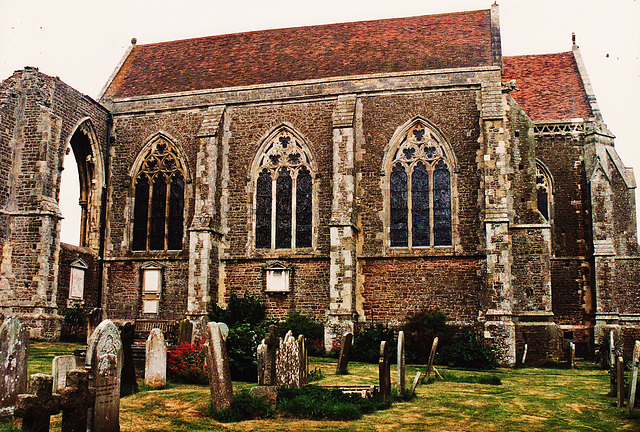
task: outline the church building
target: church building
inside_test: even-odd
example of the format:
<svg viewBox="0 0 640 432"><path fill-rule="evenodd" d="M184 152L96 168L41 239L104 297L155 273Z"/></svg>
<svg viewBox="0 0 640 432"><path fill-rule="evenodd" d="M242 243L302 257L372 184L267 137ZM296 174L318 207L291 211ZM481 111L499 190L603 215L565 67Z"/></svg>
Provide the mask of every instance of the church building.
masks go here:
<svg viewBox="0 0 640 432"><path fill-rule="evenodd" d="M498 5L487 10L252 32L140 45L134 40L96 101L30 66L16 72L0 84L0 315L21 317L34 337L59 338L63 309L79 303L88 310L97 307L112 321L174 322L186 317L197 323L215 304L225 305L232 293L264 298L269 317L282 318L292 309L311 315L325 326L325 344L372 322L399 326L407 314L426 309L442 309L451 323L475 330L496 348L501 364L514 365L528 345L527 363L537 364L566 358L570 341L587 354L609 329L628 345L640 337L640 257L636 229L635 180L614 149L614 137L604 122L577 45L563 53L502 57ZM67 151L72 151L78 166L82 214L80 246L60 244L59 185Z"/></svg>

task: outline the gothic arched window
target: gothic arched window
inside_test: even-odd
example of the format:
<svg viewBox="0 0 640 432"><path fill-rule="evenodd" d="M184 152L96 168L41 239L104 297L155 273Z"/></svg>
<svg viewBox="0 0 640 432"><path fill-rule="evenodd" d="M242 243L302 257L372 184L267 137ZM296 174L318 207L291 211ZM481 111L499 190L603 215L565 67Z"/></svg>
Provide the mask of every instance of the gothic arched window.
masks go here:
<svg viewBox="0 0 640 432"><path fill-rule="evenodd" d="M389 183L389 210L390 246L407 248L445 246L452 246L452 162L446 150L444 141L426 125L417 121L407 131L399 136L399 143L391 148L391 158L387 166Z"/></svg>
<svg viewBox="0 0 640 432"><path fill-rule="evenodd" d="M134 189L135 199L134 208L132 249L136 251L148 251L181 250L183 237L185 174L181 158L171 144L165 138L158 138L147 148L145 153L142 157L142 162L134 178Z"/></svg>
<svg viewBox="0 0 640 432"><path fill-rule="evenodd" d="M255 247L259 249L284 249L312 247L313 219L313 168L310 154L304 141L286 127L282 127L266 141L256 159L254 164L255 192Z"/></svg>
<svg viewBox="0 0 640 432"><path fill-rule="evenodd" d="M550 174L540 162L536 162L536 184L537 206L538 209L545 219L547 221L551 221L552 209L552 184Z"/></svg>

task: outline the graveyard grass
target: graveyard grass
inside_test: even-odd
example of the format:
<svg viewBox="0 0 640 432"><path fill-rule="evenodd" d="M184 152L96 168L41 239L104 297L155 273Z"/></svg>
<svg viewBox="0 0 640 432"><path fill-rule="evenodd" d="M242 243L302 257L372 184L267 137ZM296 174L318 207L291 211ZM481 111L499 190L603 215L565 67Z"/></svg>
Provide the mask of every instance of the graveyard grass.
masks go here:
<svg viewBox="0 0 640 432"><path fill-rule="evenodd" d="M170 382L163 390L143 391L121 399L120 420L121 431L188 431L211 430L242 431L385 431L389 430L414 431L430 430L437 431L635 431L640 430L640 408L630 415L615 406L615 399L606 395L609 389L608 375L604 371L596 369L591 362L580 361L576 370L561 368L540 368L498 369L490 371L474 371L439 368L447 382L436 380L418 386L415 399L409 402L394 402L392 408L366 415L362 419L350 422L301 420L280 416L270 419L221 424L206 415L209 398L209 386L175 384ZM347 375L336 375L337 360L311 357L309 370L320 369L323 378L312 383L322 385L334 385L377 384L378 365L350 362ZM70 353L80 345L58 343L32 342L28 373L50 372L52 356ZM415 374L421 367L408 365L406 371L408 388ZM52 431L60 431L61 415L52 417ZM251 383L234 382L234 391L252 387ZM395 366L392 366L392 381L395 385ZM494 384L479 384L474 382L490 382ZM0 431L8 424L0 425Z"/></svg>

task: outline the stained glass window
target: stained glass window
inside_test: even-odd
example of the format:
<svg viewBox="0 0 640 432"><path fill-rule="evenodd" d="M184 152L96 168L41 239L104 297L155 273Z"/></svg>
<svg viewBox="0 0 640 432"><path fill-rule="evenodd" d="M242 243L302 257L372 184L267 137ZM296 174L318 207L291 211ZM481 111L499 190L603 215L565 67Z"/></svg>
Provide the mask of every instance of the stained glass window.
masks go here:
<svg viewBox="0 0 640 432"><path fill-rule="evenodd" d="M264 150L256 157L258 172L255 185L255 247L261 249L283 249L312 247L313 219L313 179L310 155L305 143L286 127L282 127L264 146Z"/></svg>
<svg viewBox="0 0 640 432"><path fill-rule="evenodd" d="M452 245L452 230L451 173L446 151L442 143L422 123L418 123L406 132L393 152L393 157L389 179L390 195L389 199L390 243L391 247L427 247Z"/></svg>
<svg viewBox="0 0 640 432"><path fill-rule="evenodd" d="M159 138L148 148L140 169L136 176L132 250L178 250L182 249L184 213L184 194L185 184L182 166L176 152L166 140Z"/></svg>

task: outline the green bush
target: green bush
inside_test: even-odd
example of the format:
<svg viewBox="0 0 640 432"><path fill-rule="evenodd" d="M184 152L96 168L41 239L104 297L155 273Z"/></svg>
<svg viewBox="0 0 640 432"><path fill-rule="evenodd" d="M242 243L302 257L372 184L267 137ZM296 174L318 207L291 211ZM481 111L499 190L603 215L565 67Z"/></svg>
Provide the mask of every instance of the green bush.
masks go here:
<svg viewBox="0 0 640 432"><path fill-rule="evenodd" d="M266 306L262 298L251 295L246 295L243 297L238 297L236 293L232 291L226 308L222 308L216 304L210 314L210 320L218 322L222 322L226 324L231 328L241 324L249 324L256 326L264 321L266 312Z"/></svg>
<svg viewBox="0 0 640 432"><path fill-rule="evenodd" d="M281 337L285 335L290 330L295 338L299 335L304 335L306 340L306 344L309 355L314 356L321 356L325 354L324 345L324 326L315 321L313 317L292 309L287 315L286 320L278 325L278 332Z"/></svg>
<svg viewBox="0 0 640 432"><path fill-rule="evenodd" d="M81 303L77 302L70 307L66 308L59 308L59 313L63 318L63 323L61 331L61 340L71 342L86 341L86 313Z"/></svg>
<svg viewBox="0 0 640 432"><path fill-rule="evenodd" d="M445 343L451 330L447 323L447 317L445 313L439 310L425 310L427 309L406 316L402 328L405 334L406 352L406 363L427 364L433 341L437 336L441 345Z"/></svg>
<svg viewBox="0 0 640 432"><path fill-rule="evenodd" d="M387 347L391 361L395 362L397 347L397 341L395 331L387 325L381 324L373 324L364 328L355 336L352 348L350 352L350 356L353 361L358 361L377 364L380 357L380 346L382 341L387 341Z"/></svg>
<svg viewBox="0 0 640 432"><path fill-rule="evenodd" d="M228 409L218 410L214 410L210 404L209 415L219 422L237 422L245 420L268 418L273 416L273 410L263 398L251 395L249 391L245 389L235 394L233 401Z"/></svg>
<svg viewBox="0 0 640 432"><path fill-rule="evenodd" d="M481 343L475 333L466 332L461 334L451 342L443 346L436 354L435 363L452 367L459 367L477 369L490 369L495 368L495 362L494 353L492 347L486 346Z"/></svg>

